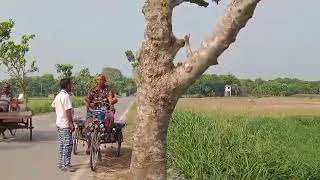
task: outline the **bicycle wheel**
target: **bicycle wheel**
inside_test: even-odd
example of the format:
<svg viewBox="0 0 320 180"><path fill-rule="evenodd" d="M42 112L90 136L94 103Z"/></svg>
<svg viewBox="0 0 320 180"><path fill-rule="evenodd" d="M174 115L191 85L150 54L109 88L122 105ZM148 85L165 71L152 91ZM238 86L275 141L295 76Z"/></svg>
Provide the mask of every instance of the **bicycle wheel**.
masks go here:
<svg viewBox="0 0 320 180"><path fill-rule="evenodd" d="M79 141L80 136L79 131L79 130L80 129L76 128L74 137L73 142L73 154L76 155L77 153L77 149Z"/></svg>
<svg viewBox="0 0 320 180"><path fill-rule="evenodd" d="M123 136L122 131L119 131L118 134L117 139L118 143L117 156L118 157L120 157L121 145L121 144L123 140Z"/></svg>
<svg viewBox="0 0 320 180"><path fill-rule="evenodd" d="M97 163L99 159L100 147L100 142L99 133L96 131L95 131L91 133L91 137L90 154L90 166L92 171L95 171L96 169Z"/></svg>

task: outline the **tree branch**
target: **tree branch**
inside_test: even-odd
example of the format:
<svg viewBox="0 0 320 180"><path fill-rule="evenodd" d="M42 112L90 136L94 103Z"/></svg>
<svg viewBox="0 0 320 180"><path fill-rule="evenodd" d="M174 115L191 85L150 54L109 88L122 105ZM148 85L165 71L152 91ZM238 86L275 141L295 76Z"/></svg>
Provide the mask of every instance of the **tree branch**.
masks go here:
<svg viewBox="0 0 320 180"><path fill-rule="evenodd" d="M191 57L193 53L190 45L190 34L188 35L186 35L184 39L185 39L185 43L187 50L187 57Z"/></svg>
<svg viewBox="0 0 320 180"><path fill-rule="evenodd" d="M192 4L197 4L197 5L202 7L206 7L210 4L209 3L203 0L175 0L174 5L174 7L178 6L183 3L185 2L194 3Z"/></svg>
<svg viewBox="0 0 320 180"><path fill-rule="evenodd" d="M197 4L197 5L202 7L206 7L210 4L206 1L204 0L175 0L174 3L174 7L178 6L184 2L188 2L193 4ZM218 4L220 0L211 0L213 1L217 4Z"/></svg>
<svg viewBox="0 0 320 180"><path fill-rule="evenodd" d="M260 0L232 0L228 6L225 13L224 17L218 23L210 37L204 40L201 47L199 50L192 52L192 55L188 57L188 58L182 66L177 67L172 75L172 78L176 83L178 89L182 89L186 88L191 84L203 73L212 65L218 64L217 58L236 40L236 37L240 30L245 26L248 21L253 15L255 9Z"/></svg>
<svg viewBox="0 0 320 180"><path fill-rule="evenodd" d="M173 38L171 39L174 41L172 47L172 52L173 56L175 56L181 48L185 46L185 39L181 39L177 38L172 34Z"/></svg>

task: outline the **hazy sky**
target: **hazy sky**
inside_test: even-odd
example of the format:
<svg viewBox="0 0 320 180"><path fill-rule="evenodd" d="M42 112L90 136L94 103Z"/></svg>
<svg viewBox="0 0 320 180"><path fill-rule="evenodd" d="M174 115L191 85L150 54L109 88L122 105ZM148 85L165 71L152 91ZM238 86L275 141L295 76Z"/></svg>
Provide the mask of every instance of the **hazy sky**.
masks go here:
<svg viewBox="0 0 320 180"><path fill-rule="evenodd" d="M25 33L33 33L37 36L32 42L30 56L37 59L40 70L39 74L55 72L54 64L59 63L74 63L76 72L82 67L89 67L93 73L101 71L102 67L118 67L126 76L131 76L131 68L123 52L128 49L138 49L143 39L144 21L141 11L144 0L0 0L0 21L12 18L16 23L13 33L14 38L18 38ZM294 77L309 80L320 80L319 61L320 43L320 10L319 12L320 0L262 0L258 7L254 16L247 25L240 33L236 42L219 59L219 65L211 67L206 73L222 74L231 73L243 78L255 78L272 79L278 77ZM226 4L231 0L223 0L220 6L212 4L207 8L201 8L194 5L185 4L174 10L173 25L173 30L176 35L181 36L191 32L192 40L192 48L199 47L201 41L205 35L211 32L215 24L224 11ZM185 58L185 49L182 49L177 58L181 60ZM0 72L0 79L4 79L4 74Z"/></svg>

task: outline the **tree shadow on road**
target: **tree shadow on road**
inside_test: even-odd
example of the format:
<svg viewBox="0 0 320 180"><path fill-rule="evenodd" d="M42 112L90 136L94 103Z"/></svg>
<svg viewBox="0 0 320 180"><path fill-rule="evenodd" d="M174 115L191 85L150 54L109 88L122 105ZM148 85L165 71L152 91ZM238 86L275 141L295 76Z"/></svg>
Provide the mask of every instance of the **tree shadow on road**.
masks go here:
<svg viewBox="0 0 320 180"><path fill-rule="evenodd" d="M30 141L29 136L30 138L29 130L25 130L19 129L15 132L17 133L13 136L7 131L5 132L6 134L7 139L0 139L0 142L19 142L28 143L26 142L35 143L48 142L57 141L57 132L55 131L48 131L38 130L34 130L32 134L32 141Z"/></svg>
<svg viewBox="0 0 320 180"><path fill-rule="evenodd" d="M106 148L108 149L102 151L102 162L98 164L97 170L97 174L96 175L98 179L119 179L117 178L120 174L123 179L124 176L122 175L127 174L128 170L129 172L130 167L132 152L132 148L130 147L122 147L120 157L116 157L117 148L113 147L114 148Z"/></svg>

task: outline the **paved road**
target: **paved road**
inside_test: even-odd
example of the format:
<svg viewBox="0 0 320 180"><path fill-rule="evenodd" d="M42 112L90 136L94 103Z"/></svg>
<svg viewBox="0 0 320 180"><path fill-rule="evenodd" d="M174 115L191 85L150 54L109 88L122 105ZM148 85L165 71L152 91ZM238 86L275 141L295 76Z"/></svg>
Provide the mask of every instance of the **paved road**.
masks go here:
<svg viewBox="0 0 320 180"><path fill-rule="evenodd" d="M88 161L88 156L81 153L76 156L72 156L72 164L78 169L77 172L71 173L62 172L57 169L57 136L55 124L55 113L48 113L46 114L33 117L33 124L35 128L33 132L33 141L29 142L29 133L25 130L18 130L16 136L11 138L9 133L7 131L7 136L10 138L6 140L0 139L0 179L3 180L69 180L84 180L91 179L93 173L89 171ZM116 114L116 119L120 119L123 114L134 99L133 97L129 97L125 98L121 98L116 106L117 111ZM76 109L76 114L83 114L83 108ZM80 152L84 150L84 148L80 148Z"/></svg>

